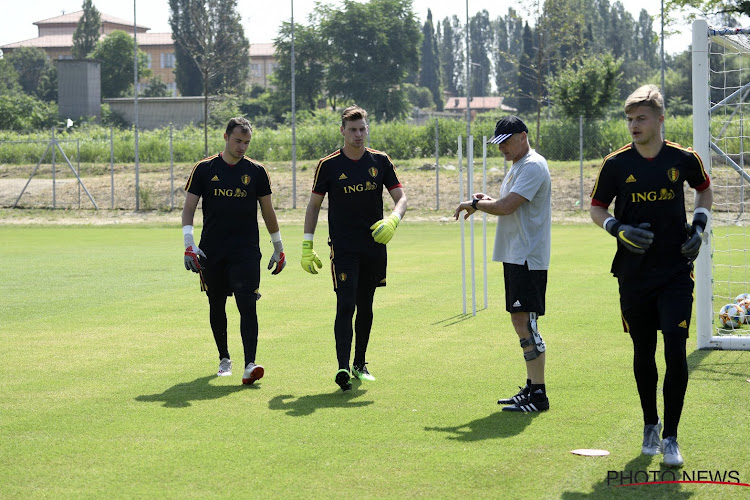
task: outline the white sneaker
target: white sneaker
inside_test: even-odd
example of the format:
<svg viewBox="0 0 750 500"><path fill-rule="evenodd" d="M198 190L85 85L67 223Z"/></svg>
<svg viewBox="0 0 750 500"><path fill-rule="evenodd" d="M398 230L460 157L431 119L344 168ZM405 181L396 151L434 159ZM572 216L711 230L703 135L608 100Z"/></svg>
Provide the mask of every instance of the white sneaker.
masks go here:
<svg viewBox="0 0 750 500"><path fill-rule="evenodd" d="M671 436L663 439L661 443L661 450L663 454L663 464L670 466L681 466L685 463L680 452L679 446L675 437Z"/></svg>
<svg viewBox="0 0 750 500"><path fill-rule="evenodd" d="M655 455L660 453L660 434L662 427L662 425L660 418L656 424L649 424L644 426L643 436L642 453L648 455Z"/></svg>
<svg viewBox="0 0 750 500"><path fill-rule="evenodd" d="M263 377L264 373L264 369L261 365L257 365L251 362L247 365L245 370L243 374L242 381L243 384L251 384L257 380Z"/></svg>
<svg viewBox="0 0 750 500"><path fill-rule="evenodd" d="M232 376L232 363L231 359L225 358L221 358L219 368L216 376Z"/></svg>

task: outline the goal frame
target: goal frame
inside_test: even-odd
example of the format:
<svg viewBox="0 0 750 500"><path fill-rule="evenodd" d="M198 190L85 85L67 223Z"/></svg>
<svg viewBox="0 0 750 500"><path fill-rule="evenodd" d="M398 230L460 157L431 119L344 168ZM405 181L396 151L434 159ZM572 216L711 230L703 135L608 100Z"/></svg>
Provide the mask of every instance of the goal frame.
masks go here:
<svg viewBox="0 0 750 500"><path fill-rule="evenodd" d="M743 92L750 86L750 81L742 88L711 108L709 54L712 35L721 36L715 30L711 30L706 20L695 20L692 26L692 82L693 104L693 147L703 161L706 172L711 176L712 151L722 154L719 148L712 142L710 130L710 119L713 109ZM703 247L695 263L695 292L697 345L697 349L750 350L750 336L742 335L715 335L714 314L712 227L712 218L709 218L705 233L709 236L704 239ZM734 33L750 33L750 30L735 30ZM748 175L743 172L743 178Z"/></svg>

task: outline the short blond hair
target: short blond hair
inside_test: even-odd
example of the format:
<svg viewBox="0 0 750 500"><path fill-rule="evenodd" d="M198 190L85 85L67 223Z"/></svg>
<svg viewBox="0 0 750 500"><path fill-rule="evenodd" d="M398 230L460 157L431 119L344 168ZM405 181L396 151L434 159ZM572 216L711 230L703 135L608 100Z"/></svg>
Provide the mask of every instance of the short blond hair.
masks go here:
<svg viewBox="0 0 750 500"><path fill-rule="evenodd" d="M664 115L664 101L659 87L653 84L648 84L640 87L628 96L625 102L624 110L626 114L633 110L635 107L642 106L646 106L658 111L660 115Z"/></svg>

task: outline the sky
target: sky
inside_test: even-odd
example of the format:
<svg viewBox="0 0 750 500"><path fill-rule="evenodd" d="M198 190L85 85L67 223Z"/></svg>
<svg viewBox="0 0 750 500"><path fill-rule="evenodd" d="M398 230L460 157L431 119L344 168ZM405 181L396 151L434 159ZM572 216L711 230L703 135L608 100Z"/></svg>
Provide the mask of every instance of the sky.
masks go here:
<svg viewBox="0 0 750 500"><path fill-rule="evenodd" d="M290 19L292 2L296 22L305 24L309 13L314 9L315 0L291 0L277 4L270 8L265 2L254 0L238 0L238 9L243 21L246 36L251 43L271 43L281 23ZM64 12L80 11L83 0L27 0L13 5L12 12L0 17L0 45L36 37L38 32L34 22L58 16ZM93 0L94 5L101 12L132 22L135 5L136 23L151 28L150 32L169 32L169 0ZM456 14L463 22L466 18L466 3L454 0L413 0L414 11L423 23L428 9L432 9L433 19L437 21ZM529 14L520 10L518 0L468 0L469 16L486 9L492 19L507 13L509 7L513 7L526 19L530 18ZM687 48L691 40L689 23L680 26L682 34L668 37L665 42L665 52L670 53L682 52ZM658 16L661 4L660 0L624 0L624 4L636 20L644 7L651 16ZM654 20L655 32L660 32L660 21L658 17ZM339 1L319 0L323 4L337 5Z"/></svg>

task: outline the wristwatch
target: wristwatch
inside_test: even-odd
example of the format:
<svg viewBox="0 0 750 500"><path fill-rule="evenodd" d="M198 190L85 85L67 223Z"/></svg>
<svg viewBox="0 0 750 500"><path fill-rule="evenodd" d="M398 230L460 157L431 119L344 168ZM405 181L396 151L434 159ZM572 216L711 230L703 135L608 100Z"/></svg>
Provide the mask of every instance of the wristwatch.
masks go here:
<svg viewBox="0 0 750 500"><path fill-rule="evenodd" d="M472 208L475 210L477 210L477 205L478 201L481 201L477 198L474 198L471 203Z"/></svg>

